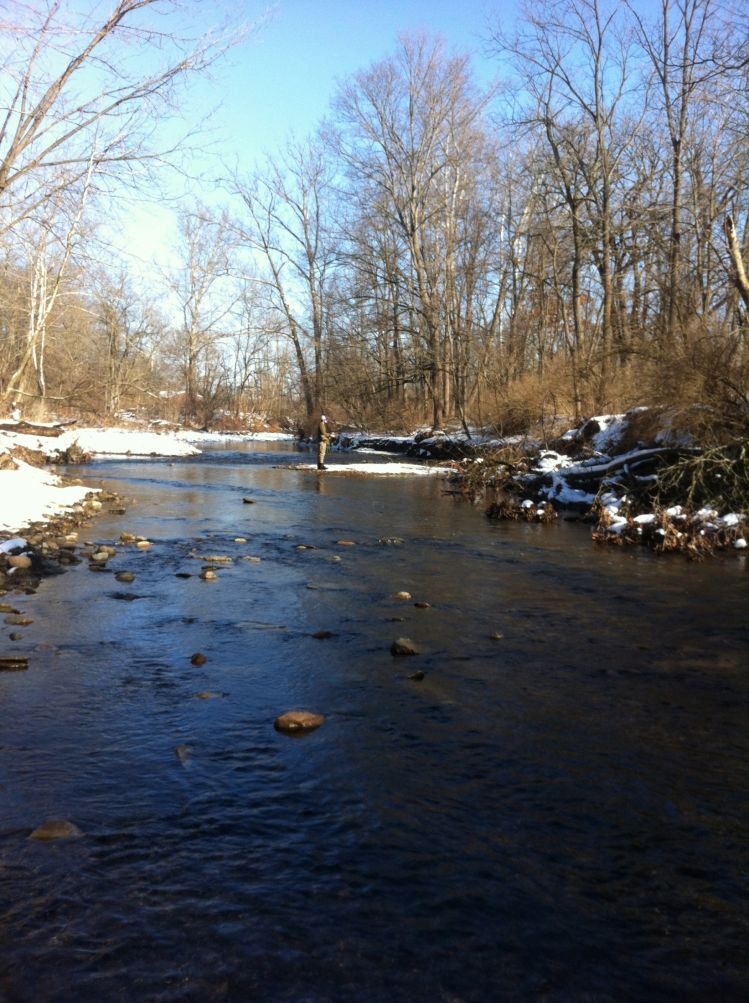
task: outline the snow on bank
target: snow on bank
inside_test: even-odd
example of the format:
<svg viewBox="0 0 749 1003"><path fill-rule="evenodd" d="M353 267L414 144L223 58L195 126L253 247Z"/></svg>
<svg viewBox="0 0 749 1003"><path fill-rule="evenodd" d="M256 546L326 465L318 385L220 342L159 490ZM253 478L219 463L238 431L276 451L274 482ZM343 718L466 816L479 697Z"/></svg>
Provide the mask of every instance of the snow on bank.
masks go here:
<svg viewBox="0 0 749 1003"><path fill-rule="evenodd" d="M397 462L373 462L337 464L333 462L326 465L326 474L371 476L447 476L454 473L453 468L435 466L431 467L421 464L416 464ZM293 464L290 469L317 472L317 464Z"/></svg>
<svg viewBox="0 0 749 1003"><path fill-rule="evenodd" d="M42 452L50 460L76 443L84 452L95 455L168 456L187 456L199 454L200 450L186 442L178 440L173 434L110 428L76 428L69 429L58 436L43 436L5 431L0 433L0 451L18 446Z"/></svg>
<svg viewBox="0 0 749 1003"><path fill-rule="evenodd" d="M51 440L51 449L65 450L75 443L85 452L95 455L150 456L170 456L174 457L196 455L200 453L198 448L167 433L101 428L83 428L69 430L56 439Z"/></svg>
<svg viewBox="0 0 749 1003"><path fill-rule="evenodd" d="M181 441L200 444L212 444L228 442L279 441L291 441L296 438L293 434L280 432L225 433L219 432L209 432L189 430L180 430L175 433L176 438Z"/></svg>
<svg viewBox="0 0 749 1003"><path fill-rule="evenodd" d="M17 469L0 470L0 531L5 532L18 530L34 522L46 521L83 500L93 489L81 486L62 486L60 478L48 471L34 467L17 460Z"/></svg>

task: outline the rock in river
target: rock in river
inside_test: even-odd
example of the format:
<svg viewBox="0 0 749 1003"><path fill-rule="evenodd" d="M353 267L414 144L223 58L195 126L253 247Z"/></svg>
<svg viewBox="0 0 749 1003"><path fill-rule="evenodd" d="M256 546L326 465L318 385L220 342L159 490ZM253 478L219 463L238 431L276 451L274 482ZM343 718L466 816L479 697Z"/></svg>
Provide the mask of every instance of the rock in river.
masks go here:
<svg viewBox="0 0 749 1003"><path fill-rule="evenodd" d="M2 655L0 658L0 671L20 671L28 669L28 657L17 655Z"/></svg>
<svg viewBox="0 0 749 1003"><path fill-rule="evenodd" d="M305 711L289 711L276 718L274 724L275 729L286 734L304 734L317 728L323 724L325 719L323 715Z"/></svg>
<svg viewBox="0 0 749 1003"><path fill-rule="evenodd" d="M391 654L398 657L410 656L419 654L419 649L416 645L410 638L400 637L393 641L390 648Z"/></svg>
<svg viewBox="0 0 749 1003"><path fill-rule="evenodd" d="M400 600L410 600L413 596L407 591L399 591L394 594L393 598Z"/></svg>
<svg viewBox="0 0 749 1003"><path fill-rule="evenodd" d="M30 839L42 841L48 841L68 839L81 837L83 833L75 824L69 821L61 819L49 819L32 831L29 836Z"/></svg>
<svg viewBox="0 0 749 1003"><path fill-rule="evenodd" d="M116 573L115 578L119 581L125 583L132 583L135 579L135 574L129 571L123 571Z"/></svg>
<svg viewBox="0 0 749 1003"><path fill-rule="evenodd" d="M190 660L193 665L200 666L207 662L207 656L200 652L197 652L192 655Z"/></svg>

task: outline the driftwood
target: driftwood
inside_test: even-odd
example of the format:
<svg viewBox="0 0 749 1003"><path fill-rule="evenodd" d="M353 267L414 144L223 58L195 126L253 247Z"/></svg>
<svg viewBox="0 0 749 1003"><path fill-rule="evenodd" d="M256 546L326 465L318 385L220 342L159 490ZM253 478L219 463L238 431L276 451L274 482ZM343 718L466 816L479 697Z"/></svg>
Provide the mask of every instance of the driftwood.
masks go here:
<svg viewBox="0 0 749 1003"><path fill-rule="evenodd" d="M44 425L38 425L23 421L13 423L0 423L0 431L13 432L23 434L36 435L46 437L58 437L65 431L67 427L76 422L67 422L52 426Z"/></svg>

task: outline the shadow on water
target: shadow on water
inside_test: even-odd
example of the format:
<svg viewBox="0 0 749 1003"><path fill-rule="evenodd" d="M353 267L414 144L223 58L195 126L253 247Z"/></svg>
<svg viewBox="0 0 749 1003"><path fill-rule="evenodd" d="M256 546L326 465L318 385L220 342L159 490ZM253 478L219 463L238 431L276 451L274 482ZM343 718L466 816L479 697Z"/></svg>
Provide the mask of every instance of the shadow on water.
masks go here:
<svg viewBox="0 0 749 1003"><path fill-rule="evenodd" d="M692 1000L744 998L749 968L746 959L749 758L747 576L742 560L696 565L592 546L585 528L492 524L430 479L367 479L289 469L306 458L276 443L175 461L109 461L90 468L131 500L125 517L104 516L89 532L113 542L124 528L153 540L148 552L122 547L109 567L136 573L132 585L77 567L19 602L35 616L20 642L1 641L30 656L29 671L0 675L3 727L0 753L2 914L0 998L11 1000L248 1000L279 1001ZM325 725L301 740L274 732L274 716L293 707L324 712ZM47 844L27 840L30 829L49 816L71 818L85 833L75 841ZM411 637L421 654L397 660L388 649L397 636ZM211 583L198 577L206 556L229 556Z"/></svg>

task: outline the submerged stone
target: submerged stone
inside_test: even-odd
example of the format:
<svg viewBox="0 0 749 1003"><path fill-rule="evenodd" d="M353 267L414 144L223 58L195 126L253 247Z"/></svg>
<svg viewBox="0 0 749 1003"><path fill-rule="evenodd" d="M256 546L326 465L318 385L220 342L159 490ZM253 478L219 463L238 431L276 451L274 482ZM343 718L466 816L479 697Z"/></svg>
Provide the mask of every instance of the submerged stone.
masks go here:
<svg viewBox="0 0 749 1003"><path fill-rule="evenodd" d="M394 594L393 598L400 600L410 600L413 596L407 591L399 591Z"/></svg>
<svg viewBox="0 0 749 1003"><path fill-rule="evenodd" d="M277 731L289 734L299 734L308 732L317 728L323 724L325 720L323 715L305 711L289 711L276 718L274 722L274 726Z"/></svg>
<svg viewBox="0 0 749 1003"><path fill-rule="evenodd" d="M49 819L43 823L31 832L28 838L40 841L48 841L61 840L81 837L83 833L75 824L67 820L59 819Z"/></svg>
<svg viewBox="0 0 749 1003"><path fill-rule="evenodd" d="M196 652L191 656L190 660L193 665L199 666L205 664L207 661L207 656L200 652Z"/></svg>
<svg viewBox="0 0 749 1003"><path fill-rule="evenodd" d="M136 577L134 573L127 571L122 571L115 574L115 579L123 583L130 583L134 581Z"/></svg>

